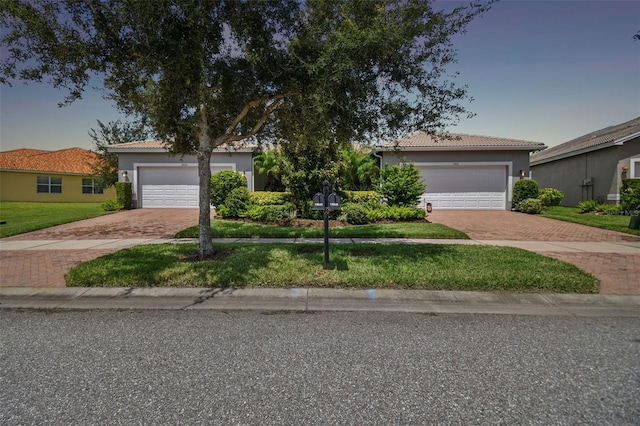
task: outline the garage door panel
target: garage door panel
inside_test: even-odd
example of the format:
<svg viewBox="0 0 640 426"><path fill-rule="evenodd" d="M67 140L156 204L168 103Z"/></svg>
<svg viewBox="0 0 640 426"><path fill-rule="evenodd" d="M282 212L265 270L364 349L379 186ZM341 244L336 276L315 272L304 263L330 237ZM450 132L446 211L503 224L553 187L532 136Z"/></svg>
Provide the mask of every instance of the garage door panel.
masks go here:
<svg viewBox="0 0 640 426"><path fill-rule="evenodd" d="M431 203L434 209L506 209L506 198L507 170L506 166L479 166L469 165L452 167L432 166L426 166L420 167L420 173L427 188L423 199L427 202Z"/></svg>

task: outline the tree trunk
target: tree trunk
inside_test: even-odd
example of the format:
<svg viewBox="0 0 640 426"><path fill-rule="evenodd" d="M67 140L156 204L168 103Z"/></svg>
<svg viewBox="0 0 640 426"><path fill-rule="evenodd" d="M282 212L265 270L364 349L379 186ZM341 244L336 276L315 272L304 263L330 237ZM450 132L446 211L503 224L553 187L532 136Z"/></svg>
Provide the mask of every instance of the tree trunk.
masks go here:
<svg viewBox="0 0 640 426"><path fill-rule="evenodd" d="M212 240L211 224L210 187L211 171L210 162L212 153L211 140L209 133L207 116L204 104L200 106L199 146L197 154L198 163L199 199L199 259L203 260L214 255L214 250Z"/></svg>
<svg viewBox="0 0 640 426"><path fill-rule="evenodd" d="M214 250L212 241L211 222L210 214L211 210L210 205L210 185L211 171L210 167L211 149L204 152L199 151L197 156L198 160L199 190L199 258L202 260L210 257L214 254Z"/></svg>

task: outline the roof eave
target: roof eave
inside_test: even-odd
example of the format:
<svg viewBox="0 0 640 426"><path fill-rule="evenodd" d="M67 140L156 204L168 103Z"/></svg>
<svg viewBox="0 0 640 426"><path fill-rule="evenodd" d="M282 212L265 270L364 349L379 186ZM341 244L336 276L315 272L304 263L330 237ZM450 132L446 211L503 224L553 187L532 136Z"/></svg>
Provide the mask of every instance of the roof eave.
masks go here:
<svg viewBox="0 0 640 426"><path fill-rule="evenodd" d="M529 152L534 151L538 151L548 148L544 145L531 145L529 146L458 146L454 147L450 146L434 147L378 147L377 150L391 152L395 151L408 152L414 151L418 152L437 151L525 151Z"/></svg>

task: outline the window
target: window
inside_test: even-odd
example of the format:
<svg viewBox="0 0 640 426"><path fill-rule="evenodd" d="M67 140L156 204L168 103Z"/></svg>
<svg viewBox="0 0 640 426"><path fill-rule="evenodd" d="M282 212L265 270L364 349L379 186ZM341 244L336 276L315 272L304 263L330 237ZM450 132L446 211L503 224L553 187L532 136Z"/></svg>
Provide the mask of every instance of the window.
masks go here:
<svg viewBox="0 0 640 426"><path fill-rule="evenodd" d="M62 178L51 177L45 176L37 176L37 193L43 193L58 194L62 193Z"/></svg>
<svg viewBox="0 0 640 426"><path fill-rule="evenodd" d="M82 179L82 193L85 194L103 194L103 189L102 185L94 179Z"/></svg>

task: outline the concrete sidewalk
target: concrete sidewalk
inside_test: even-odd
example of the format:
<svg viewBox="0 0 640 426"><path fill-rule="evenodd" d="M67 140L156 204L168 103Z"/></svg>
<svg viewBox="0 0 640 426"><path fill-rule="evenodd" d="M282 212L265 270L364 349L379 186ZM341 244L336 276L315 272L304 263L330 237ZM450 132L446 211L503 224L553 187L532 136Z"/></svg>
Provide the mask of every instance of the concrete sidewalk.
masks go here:
<svg viewBox="0 0 640 426"><path fill-rule="evenodd" d="M606 253L633 254L640 254L640 242L627 241L611 242L578 242L556 241L525 241L491 240L437 239L399 239L387 238L373 239L351 238L330 238L330 244L366 243L381 244L389 243L400 244L454 244L477 245L489 245L513 247L535 252ZM117 250L138 245L149 244L182 243L198 242L194 239L98 239L94 240L24 240L14 241L0 240L0 251L43 250ZM309 243L323 243L323 239L319 238L223 238L221 239L213 239L214 243L228 242L233 243L292 243L296 244Z"/></svg>
<svg viewBox="0 0 640 426"><path fill-rule="evenodd" d="M640 296L618 296L563 294L498 293L463 291L395 290L296 289L255 289L175 288L33 288L7 287L0 289L0 309L71 309L78 310L101 309L170 310L223 310L295 311L302 312L327 311L387 311L432 314L458 313L598 317L640 317Z"/></svg>

